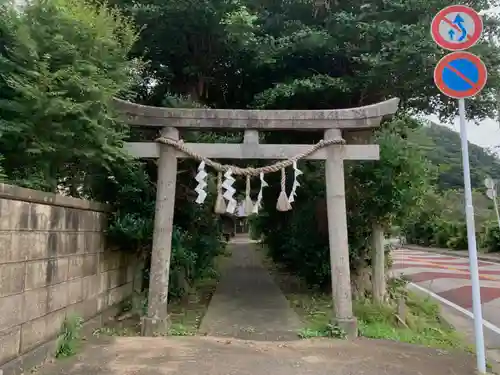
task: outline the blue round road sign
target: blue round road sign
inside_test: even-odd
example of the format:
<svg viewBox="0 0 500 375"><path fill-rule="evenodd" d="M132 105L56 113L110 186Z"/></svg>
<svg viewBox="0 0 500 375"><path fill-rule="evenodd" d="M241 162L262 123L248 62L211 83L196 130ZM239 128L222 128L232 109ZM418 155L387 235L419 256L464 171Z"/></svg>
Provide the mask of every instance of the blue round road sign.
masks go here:
<svg viewBox="0 0 500 375"><path fill-rule="evenodd" d="M467 52L456 52L447 55L438 62L434 72L434 81L442 93L448 96L459 99L474 96L483 89L487 79L487 71L482 61L476 56Z"/></svg>

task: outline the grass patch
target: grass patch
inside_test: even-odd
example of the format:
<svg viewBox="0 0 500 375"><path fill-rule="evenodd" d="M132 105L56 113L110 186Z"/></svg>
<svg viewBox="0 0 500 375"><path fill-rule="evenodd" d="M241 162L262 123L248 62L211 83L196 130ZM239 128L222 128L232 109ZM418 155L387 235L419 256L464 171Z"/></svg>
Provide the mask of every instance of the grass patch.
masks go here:
<svg viewBox="0 0 500 375"><path fill-rule="evenodd" d="M395 305L380 305L374 304L367 300L363 301L355 301L353 307L355 315L358 319L360 335L367 338L391 340L445 349L458 349L471 350L465 343L465 338L456 331L441 318L438 305L428 298L424 298L410 292L407 298L407 306L406 327L401 324L397 317L397 309ZM299 332L299 336L304 338L317 337L331 337L342 338L346 335L337 327L331 325L333 314L333 305L331 296L324 294L302 294L295 293L287 295L291 304L304 322L305 328Z"/></svg>
<svg viewBox="0 0 500 375"><path fill-rule="evenodd" d="M461 349L470 351L471 347L466 344L465 338L442 319L439 309L439 305L428 297L424 298L419 295L406 291L405 280L396 280L387 284L389 295L394 300L403 293L406 300L407 309L406 326L401 323L397 316L397 307L395 302L382 305L373 304L369 300L353 302L354 315L358 318L360 335L367 338L391 340L445 349ZM305 327L298 334L301 338L322 337L344 338L345 334L337 327L332 325L334 308L331 295L312 290L296 277L291 275L267 258L265 264L271 272L292 306L303 322Z"/></svg>
<svg viewBox="0 0 500 375"><path fill-rule="evenodd" d="M168 309L170 316L170 326L167 334L174 336L188 336L196 334L202 319L206 312L209 303L215 290L219 277L218 273L199 281L187 294L184 298L169 302ZM108 322L101 328L94 331L94 336L104 335L111 336L137 336L141 334L141 317L147 313L147 294L136 294L124 303L122 313L118 315L115 319ZM217 266L223 258L229 255L225 253L217 259Z"/></svg>
<svg viewBox="0 0 500 375"><path fill-rule="evenodd" d="M188 336L196 334L200 325L202 319L206 312L209 303L215 290L218 280L218 275L217 277L207 278L199 282L191 293L189 293L186 299L169 304L169 308L171 323L168 334L176 336Z"/></svg>
<svg viewBox="0 0 500 375"><path fill-rule="evenodd" d="M465 343L465 338L446 322L441 317L439 306L428 297L424 298L409 291L406 302L407 306L406 326L403 326L397 319L396 307L389 305L376 305L368 301L357 301L354 306L354 311L359 321L359 325L360 335L368 338L392 340L438 348L447 349L458 349L471 350Z"/></svg>
<svg viewBox="0 0 500 375"><path fill-rule="evenodd" d="M326 330L333 317L333 307L332 298L323 294L304 294L294 293L287 296L292 306L305 324L305 330L311 332L315 331L320 332Z"/></svg>
<svg viewBox="0 0 500 375"><path fill-rule="evenodd" d="M169 303L168 309L170 316L170 326L168 331L168 335L179 336L187 336L196 334L202 319L205 313L214 291L217 283L217 278L208 278L201 281L181 300L173 301ZM113 320L109 321L101 328L94 331L94 336L104 335L111 336L137 336L141 334L141 316L145 315L147 311L147 294L135 295L131 300L140 300L139 304L131 302L127 303L138 306L130 309L125 308L122 314ZM126 318L122 319L123 315Z"/></svg>
<svg viewBox="0 0 500 375"><path fill-rule="evenodd" d="M318 337L328 337L340 339L346 339L346 332L339 327L330 323L329 322L326 326L319 328L314 329L306 328L303 329L298 332L298 336L304 339Z"/></svg>
<svg viewBox="0 0 500 375"><path fill-rule="evenodd" d="M75 355L78 351L80 347L81 343L81 332L83 323L83 319L81 317L74 315L67 317L63 323L60 334L57 341L57 346L55 356L57 358L62 358L69 357Z"/></svg>

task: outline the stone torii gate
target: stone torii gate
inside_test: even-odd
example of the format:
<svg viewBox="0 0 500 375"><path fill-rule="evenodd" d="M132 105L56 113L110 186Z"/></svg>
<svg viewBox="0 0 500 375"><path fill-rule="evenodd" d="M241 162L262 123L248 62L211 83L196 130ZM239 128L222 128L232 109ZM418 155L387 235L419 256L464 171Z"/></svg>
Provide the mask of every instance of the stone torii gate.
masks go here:
<svg viewBox="0 0 500 375"><path fill-rule="evenodd" d="M158 177L147 317L143 320L142 335L151 336L156 332L164 332L168 324L167 304L177 167L177 158L191 157L175 146L179 138L178 128L209 130L244 130L244 142L240 144L218 144L182 143L182 147L207 158L232 159L288 159L311 150L311 145L302 144L290 145L259 144L259 131L297 130L301 131L324 130L324 144L304 159L325 160L327 210L333 297L334 301L335 323L350 336L357 336L357 322L353 315L351 291L344 172L344 160L379 160L379 145L367 144L374 129L379 126L382 120L392 116L397 110L400 99L394 98L383 102L358 108L331 110L244 110L163 108L140 105L117 99L114 104L130 125L161 129L161 136L169 140L169 144L154 142L131 142L126 144L127 150L136 158L158 158ZM347 144L333 144L337 140Z"/></svg>

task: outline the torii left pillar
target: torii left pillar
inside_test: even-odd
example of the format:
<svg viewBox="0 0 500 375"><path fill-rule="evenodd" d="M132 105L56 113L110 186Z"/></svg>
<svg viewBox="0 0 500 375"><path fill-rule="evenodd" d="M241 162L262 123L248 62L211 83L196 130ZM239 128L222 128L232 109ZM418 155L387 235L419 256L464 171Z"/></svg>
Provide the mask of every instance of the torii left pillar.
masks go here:
<svg viewBox="0 0 500 375"><path fill-rule="evenodd" d="M175 198L177 171L177 164L176 149L161 143L158 165L158 175L153 238L150 273L148 307L147 316L143 318L141 332L142 336L153 336L157 334L167 333L169 324L169 317L167 309L168 299L169 278ZM179 139L178 129L169 127L162 130L161 135L175 140Z"/></svg>

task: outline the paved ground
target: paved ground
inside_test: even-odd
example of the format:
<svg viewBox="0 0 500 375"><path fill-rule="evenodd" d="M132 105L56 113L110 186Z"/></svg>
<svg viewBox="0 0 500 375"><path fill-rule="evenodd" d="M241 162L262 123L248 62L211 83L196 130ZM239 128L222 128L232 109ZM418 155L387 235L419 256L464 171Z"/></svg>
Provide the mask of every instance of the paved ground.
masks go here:
<svg viewBox="0 0 500 375"><path fill-rule="evenodd" d="M262 252L255 250L255 244L251 244L246 236L238 236L231 242L232 256L222 266L221 279L200 327L200 333L215 336L224 336L256 340L289 340L298 339L298 331L302 328L302 324L298 316L290 306L286 298L267 270L263 266L261 258Z"/></svg>
<svg viewBox="0 0 500 375"><path fill-rule="evenodd" d="M415 284L429 291L469 312L472 312L472 295L468 259L463 257L420 250L400 249L393 251L394 266L392 271L396 274L404 274ZM500 348L500 310L500 264L487 261L479 260L479 267L483 318L487 321L485 335L488 348Z"/></svg>
<svg viewBox="0 0 500 375"><path fill-rule="evenodd" d="M351 341L326 339L279 341L264 341L296 338L296 331L301 325L296 315L290 308L285 298L268 273L263 267L258 254L244 238L238 237L232 246L233 256L226 262L222 278L203 321L201 331L222 337L162 337L152 338L132 337L102 338L95 342L89 343L80 356L64 361L56 361L44 366L37 375L251 375L417 375L428 374L451 375L470 375L474 373L475 362L472 356L462 352L453 353L393 342L375 341L360 339ZM253 341L231 338L227 336L253 338Z"/></svg>
<svg viewBox="0 0 500 375"><path fill-rule="evenodd" d="M450 375L474 375L474 363L468 355L452 355L438 351L404 344L364 340L349 341L337 340L310 340L287 342L271 342L218 339L209 337L178 337L174 338L117 338L107 343L89 345L86 351L76 359L46 365L38 375L240 375L415 375L429 374Z"/></svg>

